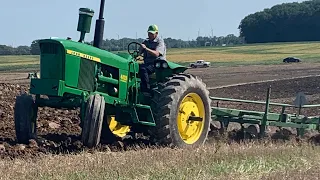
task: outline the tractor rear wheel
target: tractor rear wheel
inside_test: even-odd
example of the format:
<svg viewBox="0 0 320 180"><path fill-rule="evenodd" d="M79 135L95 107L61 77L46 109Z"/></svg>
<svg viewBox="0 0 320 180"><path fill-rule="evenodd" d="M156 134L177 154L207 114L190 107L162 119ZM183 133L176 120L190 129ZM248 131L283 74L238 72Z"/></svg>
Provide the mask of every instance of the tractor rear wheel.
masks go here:
<svg viewBox="0 0 320 180"><path fill-rule="evenodd" d="M27 94L23 94L21 95L16 97L14 116L15 130L16 134L17 142L25 144L29 143L29 140L32 139L36 138L36 126L37 108L34 100L32 96Z"/></svg>
<svg viewBox="0 0 320 180"><path fill-rule="evenodd" d="M204 144L207 139L208 133L210 131L211 117L211 100L209 97L209 92L206 88L206 86L199 78L186 74L179 74L172 77L159 88L160 94L153 97L152 109L156 122L156 127L151 129L151 137L161 144L177 147L198 146Z"/></svg>
<svg viewBox="0 0 320 180"><path fill-rule="evenodd" d="M97 94L93 95L91 95L88 100L86 106L85 114L85 118L83 120L82 130L82 134L81 135L83 144L88 147L91 148L98 145L100 141L102 125L104 116L105 102L104 97Z"/></svg>

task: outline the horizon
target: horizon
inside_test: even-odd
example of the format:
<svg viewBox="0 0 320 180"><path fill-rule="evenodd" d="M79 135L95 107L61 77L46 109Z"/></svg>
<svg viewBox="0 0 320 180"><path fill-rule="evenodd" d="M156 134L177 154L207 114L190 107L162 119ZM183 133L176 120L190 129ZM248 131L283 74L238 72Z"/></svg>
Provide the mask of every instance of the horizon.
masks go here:
<svg viewBox="0 0 320 180"><path fill-rule="evenodd" d="M303 2L302 0L291 1L289 0L270 0L266 2L257 2L253 0L248 0L245 2L233 2L230 0L219 2L207 0L203 0L195 2L189 0L188 3L182 0L173 2L167 0L163 0L161 5L157 4L158 8L155 12L148 13L142 14L149 8L150 2L145 0L141 0L142 3L106 0L104 14L105 24L104 35L103 39L113 39L130 38L134 39L147 37L146 29L151 24L157 24L159 27L159 36L166 38L180 39L185 41L194 40L199 36L214 36L218 37L233 34L239 37L239 31L238 27L242 19L248 15L282 3ZM57 0L54 2L45 2L38 0L33 0L26 2L19 2L16 0L6 1L2 7L4 7L0 14L3 17L8 16L11 18L5 18L3 21L7 28L2 28L0 44L14 47L23 46L30 46L33 40L53 37L78 39L81 33L77 32L78 12L79 8L86 7L93 9L95 13L92 21L90 34L86 34L85 41L92 42L94 34L95 22L98 17L99 13L100 0L96 0L92 3L87 0L72 0L62 3L62 0ZM169 3L171 6L164 6ZM184 9L178 12L177 9ZM52 11L54 13L47 13Z"/></svg>

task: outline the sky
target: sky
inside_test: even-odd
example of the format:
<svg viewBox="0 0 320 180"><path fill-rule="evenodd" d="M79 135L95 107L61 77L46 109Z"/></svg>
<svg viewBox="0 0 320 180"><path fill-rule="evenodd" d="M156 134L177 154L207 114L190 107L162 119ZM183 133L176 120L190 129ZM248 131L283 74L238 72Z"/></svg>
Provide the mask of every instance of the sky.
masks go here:
<svg viewBox="0 0 320 180"><path fill-rule="evenodd" d="M242 19L249 14L271 7L278 4L293 2L304 2L300 0L222 0L161 0L157 1L143 0L106 0L104 14L105 22L104 39L119 38L125 37L134 38L147 38L147 29L150 24L157 24L159 28L159 33L164 39L169 37L177 39L189 40L196 39L197 35L204 36L224 36L231 34L239 35L238 27ZM33 40L54 37L59 37L63 38L70 37L75 40L79 40L80 34L77 30L78 14L80 8L84 7L93 9L95 14L92 20L91 32L86 35L86 41L93 41L95 22L99 14L100 0L29 0L25 1L21 0L0 0L1 8L0 15L1 19L0 36L0 44L9 45L15 47L22 45L30 45Z"/></svg>

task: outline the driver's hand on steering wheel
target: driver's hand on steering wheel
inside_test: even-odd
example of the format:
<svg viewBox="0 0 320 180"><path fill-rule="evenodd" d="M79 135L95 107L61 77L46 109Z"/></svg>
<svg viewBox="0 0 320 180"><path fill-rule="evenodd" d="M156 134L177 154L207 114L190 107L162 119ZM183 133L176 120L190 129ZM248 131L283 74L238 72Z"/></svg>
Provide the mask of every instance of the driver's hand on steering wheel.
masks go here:
<svg viewBox="0 0 320 180"><path fill-rule="evenodd" d="M143 57L141 56L139 56L135 59L138 61L143 61Z"/></svg>
<svg viewBox="0 0 320 180"><path fill-rule="evenodd" d="M145 44L141 44L141 47L143 50L146 49L146 45Z"/></svg>

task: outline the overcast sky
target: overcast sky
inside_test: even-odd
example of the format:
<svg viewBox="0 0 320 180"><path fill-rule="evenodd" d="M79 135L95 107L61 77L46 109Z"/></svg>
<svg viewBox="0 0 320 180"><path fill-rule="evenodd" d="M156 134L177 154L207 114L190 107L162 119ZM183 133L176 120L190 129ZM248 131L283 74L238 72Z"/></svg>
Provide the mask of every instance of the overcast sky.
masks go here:
<svg viewBox="0 0 320 180"><path fill-rule="evenodd" d="M165 39L166 37L179 38L185 40L196 38L199 32L201 36L209 35L222 36L229 34L239 35L238 27L241 20L246 16L250 14L278 4L290 2L303 2L299 0L292 1L288 0L245 0L241 1L235 0L165 0L158 1L141 0L106 0L105 11L104 15L105 19L105 24L104 39L127 37L134 38L137 36L144 39L147 35L146 31L149 24L157 24L159 27L159 32ZM4 44L13 46L26 45L30 45L33 40L41 38L56 37L60 37L65 38L69 36L76 40L80 37L77 31L78 12L79 8L84 7L92 8L95 12L91 29L91 33L86 36L87 42L93 39L95 21L98 17L99 11L100 0L54 0L50 1L38 0L30 0L26 1L20 0L1 0L1 8L0 15L1 19L0 34L0 44Z"/></svg>

